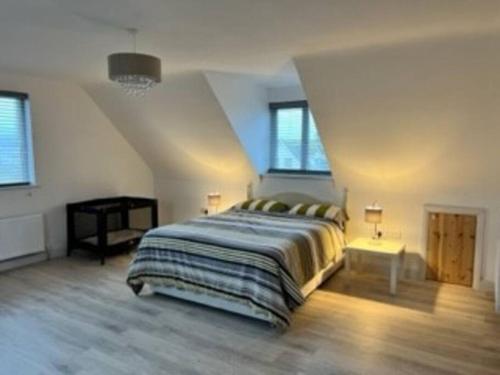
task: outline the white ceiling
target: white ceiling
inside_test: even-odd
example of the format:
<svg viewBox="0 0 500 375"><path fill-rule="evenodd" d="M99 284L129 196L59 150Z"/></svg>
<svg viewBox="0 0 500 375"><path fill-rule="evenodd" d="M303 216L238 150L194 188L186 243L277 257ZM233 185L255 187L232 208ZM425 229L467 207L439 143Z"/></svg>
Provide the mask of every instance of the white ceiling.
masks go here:
<svg viewBox="0 0 500 375"><path fill-rule="evenodd" d="M236 72L269 76L278 83L296 79L291 57L326 50L342 49L444 34L497 30L500 25L500 0L256 0L4 0L0 0L0 67L13 71L88 82L106 80L106 57L108 53L131 49L131 41L123 29L129 27L139 27L138 50L159 55L163 61L165 74L181 71L202 69Z"/></svg>

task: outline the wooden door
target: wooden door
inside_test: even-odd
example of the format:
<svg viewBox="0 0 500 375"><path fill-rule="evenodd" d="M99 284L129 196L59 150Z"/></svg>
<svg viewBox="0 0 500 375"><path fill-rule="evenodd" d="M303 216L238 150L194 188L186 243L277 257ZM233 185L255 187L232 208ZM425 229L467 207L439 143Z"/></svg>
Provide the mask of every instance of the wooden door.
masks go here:
<svg viewBox="0 0 500 375"><path fill-rule="evenodd" d="M474 262L477 217L473 215L450 214L444 213L429 213L428 222L427 265L426 279L457 284L472 286Z"/></svg>

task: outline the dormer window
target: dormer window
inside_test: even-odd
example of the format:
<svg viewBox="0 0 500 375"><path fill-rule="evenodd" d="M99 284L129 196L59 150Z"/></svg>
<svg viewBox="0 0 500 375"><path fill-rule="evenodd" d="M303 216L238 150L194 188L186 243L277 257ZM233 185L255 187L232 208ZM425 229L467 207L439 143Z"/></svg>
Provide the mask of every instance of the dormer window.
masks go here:
<svg viewBox="0 0 500 375"><path fill-rule="evenodd" d="M288 102L270 103L271 121L271 138L270 173L292 173L315 174L330 174L330 169L321 140L318 133L314 119L309 109L307 101Z"/></svg>
<svg viewBox="0 0 500 375"><path fill-rule="evenodd" d="M6 91L0 91L0 188L17 186L30 185L34 184L34 169L29 104L28 94Z"/></svg>

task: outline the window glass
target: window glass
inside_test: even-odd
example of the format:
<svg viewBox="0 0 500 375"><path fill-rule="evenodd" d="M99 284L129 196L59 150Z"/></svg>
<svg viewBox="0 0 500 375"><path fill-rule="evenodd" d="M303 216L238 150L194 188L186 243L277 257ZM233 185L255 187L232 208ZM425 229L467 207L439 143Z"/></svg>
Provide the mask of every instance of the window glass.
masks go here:
<svg viewBox="0 0 500 375"><path fill-rule="evenodd" d="M23 94L9 93L0 93L0 186L17 185L26 185L32 183L32 164L31 157L32 153L31 146L31 136L28 112L29 105L27 96Z"/></svg>
<svg viewBox="0 0 500 375"><path fill-rule="evenodd" d="M302 110L294 108L292 109L282 109L277 111L276 122L276 151L274 157L274 167L278 169L300 169L301 165L301 156L303 151L302 144Z"/></svg>
<svg viewBox="0 0 500 375"><path fill-rule="evenodd" d="M290 103L274 103L270 104L271 112L271 172L288 172L321 173L330 174L329 166L320 137L318 133L314 119L310 112L306 102L296 102Z"/></svg>

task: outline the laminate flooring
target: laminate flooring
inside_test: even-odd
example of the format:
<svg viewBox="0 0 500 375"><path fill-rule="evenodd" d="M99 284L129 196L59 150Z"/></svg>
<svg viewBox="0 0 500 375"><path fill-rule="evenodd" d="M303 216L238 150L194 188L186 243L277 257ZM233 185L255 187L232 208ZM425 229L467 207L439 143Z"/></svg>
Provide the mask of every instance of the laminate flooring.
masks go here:
<svg viewBox="0 0 500 375"><path fill-rule="evenodd" d="M355 274L349 277L341 270L331 278L294 313L291 327L285 331L276 330L266 324L247 318L171 298L150 294L147 289L137 298L125 284L126 272L130 255L110 257L104 267L95 259L76 254L73 258L58 259L11 271L0 273L0 375L51 374L296 374L500 374L500 316L494 313L492 296L463 287L427 281L400 281L397 296L389 296L387 277L374 274Z"/></svg>

